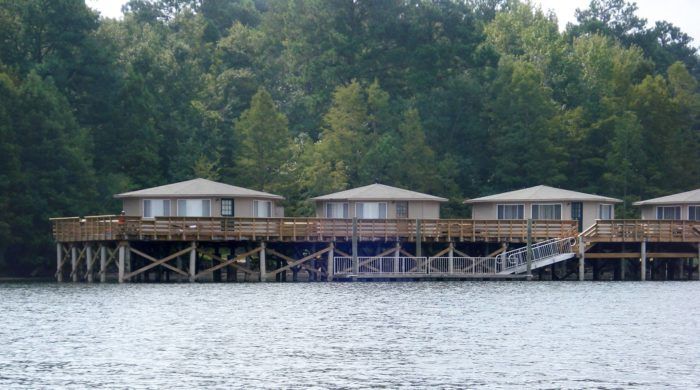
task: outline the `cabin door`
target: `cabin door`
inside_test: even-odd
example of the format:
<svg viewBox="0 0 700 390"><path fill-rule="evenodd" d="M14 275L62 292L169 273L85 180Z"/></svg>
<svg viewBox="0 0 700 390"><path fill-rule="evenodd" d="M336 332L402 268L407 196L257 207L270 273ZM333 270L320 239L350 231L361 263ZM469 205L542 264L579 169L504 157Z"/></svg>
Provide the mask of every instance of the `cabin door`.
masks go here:
<svg viewBox="0 0 700 390"><path fill-rule="evenodd" d="M571 205L571 219L573 220L577 220L578 222L578 231L582 233L583 221L583 207L582 202L572 202Z"/></svg>

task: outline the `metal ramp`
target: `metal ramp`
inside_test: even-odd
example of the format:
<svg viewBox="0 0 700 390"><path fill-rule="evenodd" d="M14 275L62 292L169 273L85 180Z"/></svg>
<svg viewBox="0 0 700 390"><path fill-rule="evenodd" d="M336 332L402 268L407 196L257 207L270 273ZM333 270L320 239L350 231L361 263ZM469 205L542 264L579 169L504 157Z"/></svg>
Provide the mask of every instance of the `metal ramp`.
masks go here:
<svg viewBox="0 0 700 390"><path fill-rule="evenodd" d="M531 270L536 269L569 259L575 256L573 249L576 243L576 238L572 237L560 239L551 239L531 245L532 255ZM505 252L498 257L501 263L498 274L504 275L511 274L519 274L527 272L527 247L523 247L512 251Z"/></svg>

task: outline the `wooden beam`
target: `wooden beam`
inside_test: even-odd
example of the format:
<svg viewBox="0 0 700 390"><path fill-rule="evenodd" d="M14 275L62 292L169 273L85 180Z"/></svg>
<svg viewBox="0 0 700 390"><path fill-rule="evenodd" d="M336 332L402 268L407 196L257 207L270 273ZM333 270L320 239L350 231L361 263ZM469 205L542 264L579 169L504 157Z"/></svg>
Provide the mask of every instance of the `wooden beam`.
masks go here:
<svg viewBox="0 0 700 390"><path fill-rule="evenodd" d="M417 257L413 255L402 248L400 250L401 255L402 254L403 254L407 257L414 258L414 259Z"/></svg>
<svg viewBox="0 0 700 390"><path fill-rule="evenodd" d="M455 247L454 252L456 253L462 257L473 257L463 252L458 250Z"/></svg>
<svg viewBox="0 0 700 390"><path fill-rule="evenodd" d="M507 247L507 243L503 243L501 247L497 250L491 253L487 256L485 257L495 257L500 254L506 251Z"/></svg>
<svg viewBox="0 0 700 390"><path fill-rule="evenodd" d="M223 259L220 257L213 254L208 253L200 249L197 249L198 252L220 262L220 264L205 270L203 270L196 274L195 277L196 278L204 274L212 272L228 266L231 266L245 273L254 274L254 271L248 269L238 265L234 263L239 262L237 261L244 259L248 256L256 253L261 251L263 248L259 247L244 253L237 256L232 259Z"/></svg>
<svg viewBox="0 0 700 390"><path fill-rule="evenodd" d="M299 264L301 264L309 260L319 256L330 251L333 248L330 246L322 250L318 251L303 258L290 263L283 267L268 273L269 276L273 276L279 273L287 270Z"/></svg>
<svg viewBox="0 0 700 390"><path fill-rule="evenodd" d="M642 256L641 252L627 252L623 253L586 253L586 259L606 259L629 258L641 258ZM680 253L666 252L650 252L646 253L646 258L685 258L694 257L698 254L687 252Z"/></svg>
<svg viewBox="0 0 700 390"><path fill-rule="evenodd" d="M296 261L296 259L290 257L269 248L267 248L267 252L270 254L281 258L289 263ZM321 273L317 270L307 264L302 264L301 267L307 270L315 273L320 276Z"/></svg>
<svg viewBox="0 0 700 390"><path fill-rule="evenodd" d="M175 272L184 276L188 276L187 272L183 271L176 267L166 264L166 262L191 251L193 247L188 247L161 259L157 259L136 249L132 247L128 247L129 251L146 259L153 262L139 269L129 273L124 276L124 278L129 279L159 265L162 265L167 268Z"/></svg>
<svg viewBox="0 0 700 390"><path fill-rule="evenodd" d="M343 257L353 257L350 254L343 251L337 248L335 248L335 252L336 252Z"/></svg>

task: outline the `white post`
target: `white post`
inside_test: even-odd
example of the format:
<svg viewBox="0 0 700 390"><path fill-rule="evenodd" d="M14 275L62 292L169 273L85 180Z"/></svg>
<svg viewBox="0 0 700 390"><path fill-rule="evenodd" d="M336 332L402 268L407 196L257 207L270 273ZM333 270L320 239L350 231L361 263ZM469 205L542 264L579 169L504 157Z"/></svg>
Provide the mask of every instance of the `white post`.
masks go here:
<svg viewBox="0 0 700 390"><path fill-rule="evenodd" d="M394 257L393 272L395 273L399 273L400 271L400 251L401 245L400 247L400 242L396 241L396 248L394 252Z"/></svg>
<svg viewBox="0 0 700 390"><path fill-rule="evenodd" d="M334 267L334 244L332 241L330 244L330 251L328 252L327 261L327 281L330 281L329 282L333 281Z"/></svg>
<svg viewBox="0 0 700 390"><path fill-rule="evenodd" d="M86 249L86 256L87 263L86 261L87 280L88 284L93 282L93 255L92 246L88 245Z"/></svg>
<svg viewBox="0 0 700 390"><path fill-rule="evenodd" d="M448 257L448 273L453 275L454 271L454 246L453 242L450 242L449 246Z"/></svg>
<svg viewBox="0 0 700 390"><path fill-rule="evenodd" d="M57 242L56 247L57 272L56 276L57 278L57 282L62 282L63 280L63 276L61 264L63 252L62 254L62 244Z"/></svg>
<svg viewBox="0 0 700 390"><path fill-rule="evenodd" d="M189 280L192 283L194 283L196 278L196 244L197 243L193 242L191 247L190 254L190 260L189 271L190 275Z"/></svg>
<svg viewBox="0 0 700 390"><path fill-rule="evenodd" d="M71 269L72 281L77 283L78 279L78 272L76 268L77 264L77 248L73 245L71 248Z"/></svg>
<svg viewBox="0 0 700 390"><path fill-rule="evenodd" d="M266 247L265 242L261 242L261 249L259 257L260 261L260 282L266 282L266 273L267 275L266 268Z"/></svg>
<svg viewBox="0 0 700 390"><path fill-rule="evenodd" d="M102 283L106 282L106 277L107 255L107 249L104 245L100 245L100 282Z"/></svg>
<svg viewBox="0 0 700 390"><path fill-rule="evenodd" d="M579 241L579 272L578 278L579 276L579 281L584 281L585 279L585 243L583 239L583 237L581 237Z"/></svg>
<svg viewBox="0 0 700 390"><path fill-rule="evenodd" d="M124 283L125 269L125 245L122 243L120 243L118 249L118 282L120 283Z"/></svg>
<svg viewBox="0 0 700 390"><path fill-rule="evenodd" d="M646 249L647 251L646 243L646 239L641 242L641 273L640 277L641 281L645 281L646 280L647 258Z"/></svg>

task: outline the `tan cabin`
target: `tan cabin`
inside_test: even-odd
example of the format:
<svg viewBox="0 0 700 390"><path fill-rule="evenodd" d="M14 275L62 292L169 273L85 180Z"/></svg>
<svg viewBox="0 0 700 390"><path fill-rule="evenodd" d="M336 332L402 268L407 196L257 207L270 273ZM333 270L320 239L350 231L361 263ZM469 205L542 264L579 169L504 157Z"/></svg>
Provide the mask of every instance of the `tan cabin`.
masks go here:
<svg viewBox="0 0 700 390"><path fill-rule="evenodd" d="M689 220L700 221L700 189L696 189L689 191L680 193L652 199L635 202L634 205L641 207L641 218L649 220Z"/></svg>
<svg viewBox="0 0 700 390"><path fill-rule="evenodd" d="M615 219L614 205L622 202L622 200L614 198L556 188L543 185L467 200L463 203L472 205L472 218L476 220L516 220L520 219L563 220L579 220L579 232L594 224L597 219Z"/></svg>
<svg viewBox="0 0 700 390"><path fill-rule="evenodd" d="M444 198L380 184L369 185L312 198L316 206L316 217L321 218L346 218L371 219L440 219L440 203L449 201Z"/></svg>
<svg viewBox="0 0 700 390"><path fill-rule="evenodd" d="M285 199L281 196L204 179L198 178L191 180L146 189L118 194L114 197L123 200L123 210L126 216L137 216L146 218L175 216L198 217L238 217L259 218L284 217L284 210L279 201Z"/></svg>

